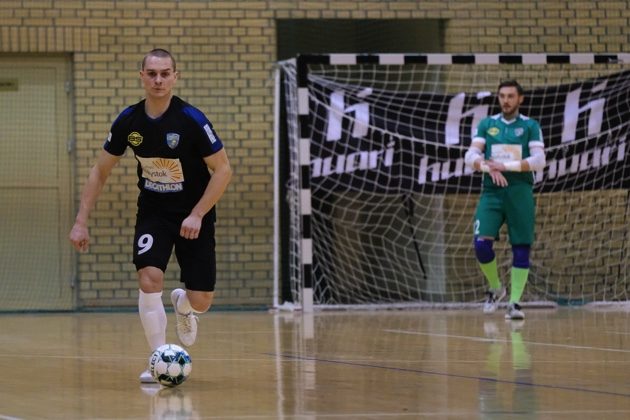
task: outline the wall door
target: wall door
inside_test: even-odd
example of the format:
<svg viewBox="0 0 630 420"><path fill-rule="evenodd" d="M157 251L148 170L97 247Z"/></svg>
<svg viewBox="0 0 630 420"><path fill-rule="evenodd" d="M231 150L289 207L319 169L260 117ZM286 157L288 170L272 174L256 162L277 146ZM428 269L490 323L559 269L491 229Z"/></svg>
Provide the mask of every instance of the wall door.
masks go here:
<svg viewBox="0 0 630 420"><path fill-rule="evenodd" d="M74 279L71 246L67 240L71 219L71 161L68 147L71 138L70 73L69 57L0 55L0 312L9 311L66 310L75 308Z"/></svg>

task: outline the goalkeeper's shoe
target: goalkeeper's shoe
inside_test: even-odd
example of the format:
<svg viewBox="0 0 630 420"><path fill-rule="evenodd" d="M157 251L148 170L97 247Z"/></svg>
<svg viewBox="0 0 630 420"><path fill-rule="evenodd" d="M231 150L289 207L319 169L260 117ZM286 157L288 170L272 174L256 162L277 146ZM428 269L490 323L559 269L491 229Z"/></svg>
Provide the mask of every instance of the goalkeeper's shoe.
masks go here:
<svg viewBox="0 0 630 420"><path fill-rule="evenodd" d="M511 320L523 320L525 317L520 305L517 303L509 303L505 317L505 318Z"/></svg>
<svg viewBox="0 0 630 420"><path fill-rule="evenodd" d="M486 314L494 313L496 310L500 301L505 297L506 293L506 288L501 287L497 289L490 289L486 294L486 299L483 306L483 312Z"/></svg>

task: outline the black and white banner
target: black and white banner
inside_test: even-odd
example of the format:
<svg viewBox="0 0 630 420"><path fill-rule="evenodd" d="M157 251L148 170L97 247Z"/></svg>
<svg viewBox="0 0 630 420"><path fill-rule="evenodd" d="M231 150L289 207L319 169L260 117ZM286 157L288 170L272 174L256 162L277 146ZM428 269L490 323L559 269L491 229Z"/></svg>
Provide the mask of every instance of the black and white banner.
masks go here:
<svg viewBox="0 0 630 420"><path fill-rule="evenodd" d="M311 181L313 189L352 189L386 193L415 192L434 193L478 190L480 186L479 174L473 174L464 164L464 154L470 145L472 130L483 118L500 112L495 92L444 94L429 92L397 92L374 89L368 86L343 85L321 78L309 78L310 101ZM535 175L537 191L574 191L630 187L630 162L627 142L630 124L630 70L606 76L569 84L553 85L526 91L521 113L540 122L546 147L547 167Z"/></svg>

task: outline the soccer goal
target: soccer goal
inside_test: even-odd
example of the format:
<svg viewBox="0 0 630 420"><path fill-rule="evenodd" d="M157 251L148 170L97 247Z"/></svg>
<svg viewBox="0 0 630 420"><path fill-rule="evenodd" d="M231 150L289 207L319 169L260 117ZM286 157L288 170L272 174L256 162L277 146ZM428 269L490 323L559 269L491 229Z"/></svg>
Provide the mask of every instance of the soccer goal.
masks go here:
<svg viewBox="0 0 630 420"><path fill-rule="evenodd" d="M630 164L627 142L630 120L630 54L335 54L327 55L305 55L279 63L283 78L290 149L290 174L286 184L290 215L290 257L291 289L294 302L307 311L316 308L448 305L462 306L481 303L487 286L474 257L472 220L480 189L480 175L465 168L463 156L470 144L472 131L482 118L499 112L495 93L500 80L517 79L527 91L521 113L540 121L546 146L547 168L535 174L537 207L537 237L532 249L530 274L524 301L565 303L616 302L629 299L628 252ZM504 231L495 247L504 283L508 283L511 254Z"/></svg>

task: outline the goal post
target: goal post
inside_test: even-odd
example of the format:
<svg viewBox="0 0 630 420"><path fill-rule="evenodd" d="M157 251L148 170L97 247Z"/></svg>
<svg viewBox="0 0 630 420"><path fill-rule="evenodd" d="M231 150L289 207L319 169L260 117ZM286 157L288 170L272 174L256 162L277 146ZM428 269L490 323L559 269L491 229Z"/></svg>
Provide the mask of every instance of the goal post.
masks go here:
<svg viewBox="0 0 630 420"><path fill-rule="evenodd" d="M472 244L472 218L480 190L480 176L466 168L463 161L473 130L482 118L499 112L495 91L501 79L517 79L527 90L521 112L541 123L547 154L547 167L535 174L535 194L537 201L537 238L532 249L532 268L523 301L570 303L605 302L627 300L629 291L627 254L630 168L627 140L630 123L630 54L317 54L280 62L285 94L290 171L286 182L290 216L289 261L293 302L307 312L316 308L357 307L462 306L480 304L487 286L477 265ZM495 247L504 283L512 260L504 230Z"/></svg>

